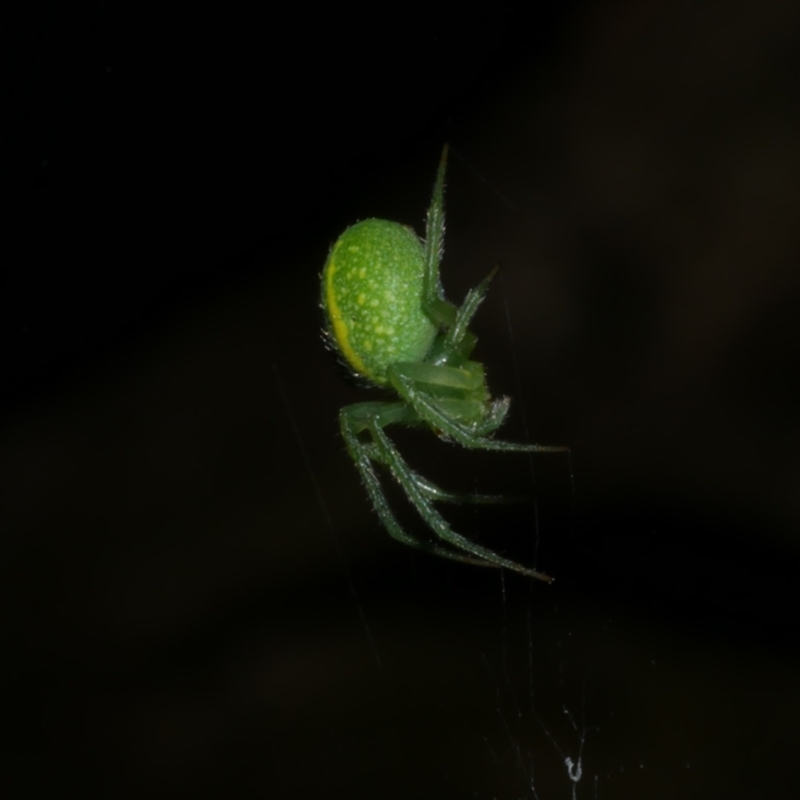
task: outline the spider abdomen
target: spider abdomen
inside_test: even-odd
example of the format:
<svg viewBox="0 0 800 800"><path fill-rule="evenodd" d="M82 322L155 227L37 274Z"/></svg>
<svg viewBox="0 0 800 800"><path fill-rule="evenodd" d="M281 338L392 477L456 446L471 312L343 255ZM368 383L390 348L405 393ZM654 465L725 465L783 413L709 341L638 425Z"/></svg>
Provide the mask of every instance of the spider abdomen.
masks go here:
<svg viewBox="0 0 800 800"><path fill-rule="evenodd" d="M333 245L323 272L322 285L322 303L327 315L328 331L340 352L355 372L378 384L387 384L387 367L398 362L419 362L425 358L438 330L423 310L422 301L425 262L422 243L411 229L398 223L376 219L368 219L349 227Z"/></svg>

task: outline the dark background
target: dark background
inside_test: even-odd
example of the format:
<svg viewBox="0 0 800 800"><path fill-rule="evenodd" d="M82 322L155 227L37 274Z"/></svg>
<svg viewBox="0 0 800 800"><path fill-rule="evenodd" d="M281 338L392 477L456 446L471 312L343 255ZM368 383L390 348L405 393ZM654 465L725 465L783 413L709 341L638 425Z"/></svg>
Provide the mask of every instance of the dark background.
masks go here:
<svg viewBox="0 0 800 800"><path fill-rule="evenodd" d="M8 797L80 793L87 797L571 797L565 758L583 759L577 797L796 797L796 723L800 709L797 596L800 507L800 273L797 216L800 179L800 14L795 3L651 2L496 4L472 12L459 4L411 4L391 11L159 9L111 4L30 4L3 26L3 189L7 198L0 306L4 348L0 378L5 710ZM396 441L413 466L451 488L537 495L536 505L445 511L463 533L558 577L551 587L410 552L382 532L337 433L339 407L373 395L346 383L321 343L317 280L330 243L352 221L373 215L421 226L442 144L450 141L444 286L456 301L498 261L504 266L474 324L493 390L514 396L508 439L571 444L574 459L465 453L420 432L397 432Z"/></svg>

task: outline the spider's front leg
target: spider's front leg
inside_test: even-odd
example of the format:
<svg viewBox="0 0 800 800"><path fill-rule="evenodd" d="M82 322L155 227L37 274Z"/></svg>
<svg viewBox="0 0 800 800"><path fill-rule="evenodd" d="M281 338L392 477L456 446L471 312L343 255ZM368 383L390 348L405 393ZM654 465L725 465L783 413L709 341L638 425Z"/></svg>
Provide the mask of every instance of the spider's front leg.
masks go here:
<svg viewBox="0 0 800 800"><path fill-rule="evenodd" d="M492 439L487 436L501 425L508 411L509 401L506 397L491 402L485 383L482 366L476 362L468 362L459 368L426 364L403 363L392 365L387 373L392 384L400 395L415 411L420 419L468 449L522 452L569 452L569 448L564 446L527 445Z"/></svg>
<svg viewBox="0 0 800 800"><path fill-rule="evenodd" d="M381 522L392 537L405 544L415 547L423 547L422 543L407 533L399 523L391 509L373 465L373 461L381 461L374 441L364 442L360 436L366 431L370 431L375 419L385 424L406 420L409 407L402 403L393 403L373 402L355 404L343 408L340 413L340 427L349 454L355 464Z"/></svg>
<svg viewBox="0 0 800 800"><path fill-rule="evenodd" d="M344 408L340 416L342 432L349 452L355 463L381 521L391 536L401 542L453 560L491 567L503 567L548 582L552 580L549 576L506 559L456 533L432 505L432 500L456 501L461 499L483 503L503 502L501 498L487 495L471 495L463 496L445 492L410 469L383 429L387 424L416 421L416 415L411 408L402 403L375 403L358 404ZM425 541L411 535L402 527L392 511L373 466L373 461L382 464L389 469L418 513L442 543ZM370 434L370 441L362 441L363 433Z"/></svg>

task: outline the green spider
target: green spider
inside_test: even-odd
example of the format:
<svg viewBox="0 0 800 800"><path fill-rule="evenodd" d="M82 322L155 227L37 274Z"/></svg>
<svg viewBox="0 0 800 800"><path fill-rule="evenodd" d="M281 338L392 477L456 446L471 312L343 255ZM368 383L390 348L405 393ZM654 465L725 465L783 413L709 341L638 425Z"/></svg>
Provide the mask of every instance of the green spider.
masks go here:
<svg viewBox="0 0 800 800"><path fill-rule="evenodd" d="M349 227L332 246L322 276L322 304L326 314L326 335L355 374L400 396L395 402L364 402L344 407L340 414L341 429L349 454L355 463L381 521L391 536L399 541L451 559L493 567L503 567L550 583L551 577L503 557L455 532L433 504L439 502L505 503L503 496L446 492L411 469L383 430L389 425L428 426L441 438L471 449L517 452L568 452L569 447L516 444L490 438L507 416L510 398L491 399L482 364L469 359L477 339L467 328L481 303L497 268L468 293L459 309L445 299L440 279L444 232L443 190L448 147L444 147L427 217L425 242L421 241L410 227L386 220L368 219ZM389 505L373 465L387 467L436 538L429 541L408 533L399 523Z"/></svg>

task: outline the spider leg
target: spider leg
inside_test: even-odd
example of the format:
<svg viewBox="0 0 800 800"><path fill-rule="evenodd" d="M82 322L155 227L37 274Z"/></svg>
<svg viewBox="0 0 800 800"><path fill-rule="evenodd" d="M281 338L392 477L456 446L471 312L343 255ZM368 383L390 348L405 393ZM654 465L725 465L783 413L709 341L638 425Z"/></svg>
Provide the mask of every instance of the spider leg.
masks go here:
<svg viewBox="0 0 800 800"><path fill-rule="evenodd" d="M363 403L343 408L340 417L341 429L349 453L353 459L381 522L392 537L403 543L454 560L489 567L503 567L548 582L553 581L550 577L504 558L454 532L430 503L428 494L439 494L438 499L451 499L457 496L438 489L435 485L413 472L402 458L383 429L383 425L399 421L400 413L404 411L407 420L409 409L401 404L375 403ZM441 540L442 544L422 540L408 533L400 524L390 507L373 465L374 460L386 465L400 485L419 514ZM369 431L372 441L364 442L358 437L365 430ZM471 497L490 498L486 494ZM484 499L480 502L494 502Z"/></svg>
<svg viewBox="0 0 800 800"><path fill-rule="evenodd" d="M446 143L442 152L429 208L427 213L424 257L425 265L422 305L427 315L434 323L447 330L445 343L448 350L459 352L464 358L468 358L476 342L476 337L466 329L481 303L491 281L499 267L495 267L481 283L469 291L461 307L457 308L445 299L440 277L440 267L444 246L445 219L444 206L444 183L449 148Z"/></svg>
<svg viewBox="0 0 800 800"><path fill-rule="evenodd" d="M431 500L437 502L484 504L502 505L529 501L530 497L509 495L496 495L476 493L458 493L445 490L418 474L411 471L420 490Z"/></svg>
<svg viewBox="0 0 800 800"><path fill-rule="evenodd" d="M364 442L358 438L358 434L368 429L371 419L379 418L381 428L392 423L419 421L416 413L403 403L361 403L349 406L342 413L342 431L351 456L357 463L360 456L366 456L368 462L375 461L386 466L390 466L384 457L382 451L375 442ZM476 492L450 492L410 469L409 471L420 490L431 500L444 503L470 503L486 505L499 505L526 502L529 498L521 496L507 495L483 494Z"/></svg>
<svg viewBox="0 0 800 800"><path fill-rule="evenodd" d="M444 205L444 182L448 153L448 146L444 145L430 204L427 212L424 256L425 266L422 300L422 306L429 319L443 329L449 329L456 325L458 318L458 309L451 303L445 299L440 277L440 265L443 254L445 222ZM470 333L465 332L464 338L470 340L466 345L471 352L476 338Z"/></svg>
<svg viewBox="0 0 800 800"><path fill-rule="evenodd" d="M499 270L499 266L495 266L487 276L476 286L469 290L462 305L457 309L455 320L447 331L444 342L444 352L456 350L465 358L469 358L476 341L476 337L468 331L468 326L483 300L487 292L491 281Z"/></svg>
<svg viewBox="0 0 800 800"><path fill-rule="evenodd" d="M492 439L480 434L485 430L496 428L502 420L509 404L503 401L495 402L487 420L474 430L461 424L442 412L436 401L431 399L426 392L417 391L414 381L402 373L403 364L391 366L387 373L392 384L402 398L407 401L420 417L452 439L468 449L476 449L521 452L570 452L567 446L550 446L534 444L521 444Z"/></svg>
<svg viewBox="0 0 800 800"><path fill-rule="evenodd" d="M432 505L424 490L420 489L418 478L402 458L383 429L379 420L375 419L370 425L370 431L380 453L382 462L386 463L395 478L405 491L410 501L422 518L439 538L453 549L436 547L435 552L455 560L467 561L485 566L502 567L551 583L552 578L536 570L525 567L471 541L453 530L447 522Z"/></svg>
<svg viewBox="0 0 800 800"><path fill-rule="evenodd" d="M402 543L413 547L437 552L435 548L407 533L400 524L391 509L373 465L373 460L382 461L375 442L361 442L358 433L364 429L367 414L380 414L379 403L365 404L344 407L340 414L340 427L348 451L355 464L381 522L391 536ZM365 408L374 405L373 409Z"/></svg>

